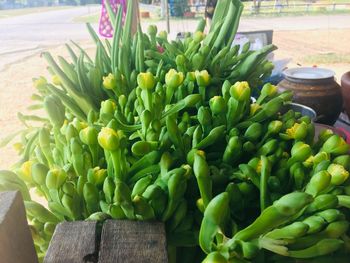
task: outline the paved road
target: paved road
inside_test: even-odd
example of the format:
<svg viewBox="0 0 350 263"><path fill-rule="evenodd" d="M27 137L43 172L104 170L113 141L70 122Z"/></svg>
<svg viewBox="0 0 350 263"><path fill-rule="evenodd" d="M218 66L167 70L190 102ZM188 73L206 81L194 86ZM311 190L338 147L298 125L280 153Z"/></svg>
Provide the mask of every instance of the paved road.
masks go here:
<svg viewBox="0 0 350 263"><path fill-rule="evenodd" d="M88 39L89 37L84 24L72 22L74 18L80 16L87 15L99 12L100 6L93 6L79 7L26 15L3 19L0 19L0 72L4 66L41 50L51 45L57 45L69 41L70 39L78 41ZM240 26L241 31L270 29L277 30L302 30L340 28L350 28L350 14L348 15L341 15L329 16L325 15L319 16L291 17L290 16L273 18L253 18L243 17ZM196 27L197 21L189 20L175 20L170 23L172 33L183 31L189 31ZM160 21L156 23L159 27L159 30L166 30L166 25L165 21ZM146 27L149 22L144 22L142 26ZM153 8L143 6L142 9L146 9Z"/></svg>
<svg viewBox="0 0 350 263"><path fill-rule="evenodd" d="M100 8L99 6L86 6L84 7L78 7L70 9L65 9L12 17L13 18L0 19L0 71L5 65L16 61L21 58L28 56L43 49L48 46L55 45L69 41L70 39L78 41L84 39L88 39L88 34L84 24L72 22L74 18L80 16L87 15L98 12Z"/></svg>

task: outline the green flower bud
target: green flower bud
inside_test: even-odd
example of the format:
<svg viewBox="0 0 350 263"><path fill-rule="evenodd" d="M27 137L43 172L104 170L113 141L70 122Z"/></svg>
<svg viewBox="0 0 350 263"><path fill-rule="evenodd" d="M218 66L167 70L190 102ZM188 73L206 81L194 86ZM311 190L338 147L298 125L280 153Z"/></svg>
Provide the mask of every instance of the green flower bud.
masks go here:
<svg viewBox="0 0 350 263"><path fill-rule="evenodd" d="M275 121L271 121L268 126L268 133L271 134L278 134L280 131L283 125L283 122L282 122L278 120L273 120Z"/></svg>
<svg viewBox="0 0 350 263"><path fill-rule="evenodd" d="M108 76L104 76L103 79L103 87L109 90L113 90L117 88L117 81L115 77L112 73L109 73Z"/></svg>
<svg viewBox="0 0 350 263"><path fill-rule="evenodd" d="M157 26L153 25L149 25L147 29L148 34L152 36L156 36L157 32Z"/></svg>
<svg viewBox="0 0 350 263"><path fill-rule="evenodd" d="M42 77L37 78L39 79L35 79L33 80L34 86L37 89L41 89L46 87L47 83L47 82L46 78Z"/></svg>
<svg viewBox="0 0 350 263"><path fill-rule="evenodd" d="M343 138L338 135L332 135L332 136L328 138L325 142L322 147L322 150L330 154L339 155L346 154L349 150L349 146L345 141Z"/></svg>
<svg viewBox="0 0 350 263"><path fill-rule="evenodd" d="M225 101L223 97L219 96L215 96L211 98L209 102L210 108L213 114L216 115L220 114L221 113L225 113L226 111L226 106L227 106Z"/></svg>
<svg viewBox="0 0 350 263"><path fill-rule="evenodd" d="M69 142L70 142L71 138L74 138L78 136L78 132L77 130L72 123L69 123L67 126L65 133L66 141Z"/></svg>
<svg viewBox="0 0 350 263"><path fill-rule="evenodd" d="M81 140L84 144L91 145L95 145L99 142L97 140L98 132L94 127L90 126L88 126L80 131L79 136Z"/></svg>
<svg viewBox="0 0 350 263"><path fill-rule="evenodd" d="M54 189L58 190L64 183L67 177L67 175L65 171L63 169L59 168L53 168L55 169L51 169L47 174L46 181L46 186L50 189Z"/></svg>
<svg viewBox="0 0 350 263"><path fill-rule="evenodd" d="M161 38L162 39L167 40L167 36L168 36L166 31L160 31L158 35L160 39Z"/></svg>
<svg viewBox="0 0 350 263"><path fill-rule="evenodd" d="M349 176L349 172L345 170L345 169L342 165L336 164L332 164L328 167L327 171L330 173L331 177L331 184L334 185L340 185L346 181Z"/></svg>
<svg viewBox="0 0 350 263"><path fill-rule="evenodd" d="M190 81L195 81L196 79L196 77L195 72L187 72L186 77L187 80Z"/></svg>
<svg viewBox="0 0 350 263"><path fill-rule="evenodd" d="M180 67L178 66L183 67L185 64L186 60L185 56L180 54L181 55L177 55L175 61L177 66Z"/></svg>
<svg viewBox="0 0 350 263"><path fill-rule="evenodd" d="M256 103L252 103L250 106L250 116L256 115L255 114L258 110L262 108L262 106Z"/></svg>
<svg viewBox="0 0 350 263"><path fill-rule="evenodd" d="M110 151L116 151L119 147L119 137L117 132L111 128L105 127L103 127L99 133L98 136L98 142L103 149Z"/></svg>
<svg viewBox="0 0 350 263"><path fill-rule="evenodd" d="M312 196L306 193L300 192L292 192L294 193L290 193L283 196L278 200L273 203L273 205L277 210L280 213L285 216L291 216L297 213L302 209L308 204L312 202L313 200Z"/></svg>
<svg viewBox="0 0 350 263"><path fill-rule="evenodd" d="M333 135L334 135L333 131L330 129L325 129L321 131L318 137L319 139L319 140L324 142Z"/></svg>
<svg viewBox="0 0 350 263"><path fill-rule="evenodd" d="M147 72L143 73L139 73L137 77L137 82L139 87L144 90L152 90L155 86L156 82L154 77L152 73L150 72Z"/></svg>
<svg viewBox="0 0 350 263"><path fill-rule="evenodd" d="M53 84L58 86L59 85L63 84L62 83L59 76L57 75L53 75L52 78L52 82Z"/></svg>
<svg viewBox="0 0 350 263"><path fill-rule="evenodd" d="M106 100L101 102L101 109L100 113L103 114L109 114L114 115L114 113L116 109L116 104L111 100Z"/></svg>
<svg viewBox="0 0 350 263"><path fill-rule="evenodd" d="M178 72L174 69L170 69L168 72L165 76L165 81L166 85L170 88L175 89L180 86L183 82L184 78L184 76L182 72Z"/></svg>
<svg viewBox="0 0 350 263"><path fill-rule="evenodd" d="M207 70L198 71L198 69L195 73L196 79L198 86L205 87L206 87L210 84L211 80L211 76L209 74Z"/></svg>
<svg viewBox="0 0 350 263"><path fill-rule="evenodd" d="M316 154L313 158L313 164L316 165L325 160L329 160L330 158L328 153L324 152L320 152Z"/></svg>
<svg viewBox="0 0 350 263"><path fill-rule="evenodd" d="M207 126L210 125L212 120L210 112L208 108L203 106L202 106L198 109L198 113L197 115L199 123L203 126Z"/></svg>
<svg viewBox="0 0 350 263"><path fill-rule="evenodd" d="M263 132L263 127L261 123L255 122L250 125L245 132L244 137L250 141L255 141L259 139Z"/></svg>
<svg viewBox="0 0 350 263"><path fill-rule="evenodd" d="M44 164L38 163L36 163L31 166L31 168L32 178L34 182L38 185L45 185L46 179L47 174L49 170Z"/></svg>
<svg viewBox="0 0 350 263"><path fill-rule="evenodd" d="M291 150L291 156L297 161L304 161L312 154L312 150L310 146L309 145L302 142L298 142L294 144Z"/></svg>
<svg viewBox="0 0 350 263"><path fill-rule="evenodd" d="M298 140L300 140L304 139L307 135L307 124L303 122L301 124L297 123L296 123L290 128L286 130L286 134L291 138Z"/></svg>
<svg viewBox="0 0 350 263"><path fill-rule="evenodd" d="M195 43L199 43L203 40L205 36L203 32L199 31L195 32L193 35L193 39Z"/></svg>
<svg viewBox="0 0 350 263"><path fill-rule="evenodd" d="M89 169L87 176L88 182L92 183L97 186L102 186L104 182L106 177L107 177L107 170L105 169L100 169L100 167L96 167L92 169Z"/></svg>
<svg viewBox="0 0 350 263"><path fill-rule="evenodd" d="M240 82L236 82L230 89L230 95L239 101L249 101L249 100L251 96L251 90L249 86L248 82L244 81Z"/></svg>
<svg viewBox="0 0 350 263"><path fill-rule="evenodd" d="M331 181L331 175L326 171L320 171L312 176L312 177L306 188L305 192L310 194L314 196L318 195L321 191L325 190L329 185Z"/></svg>
<svg viewBox="0 0 350 263"><path fill-rule="evenodd" d="M271 97L276 95L277 93L277 86L273 85L270 83L266 83L262 88L261 93L262 95Z"/></svg>
<svg viewBox="0 0 350 263"><path fill-rule="evenodd" d="M29 161L31 160L24 162L21 166L20 170L18 172L19 177L24 181L28 183L33 183L32 173L32 169L33 161Z"/></svg>
<svg viewBox="0 0 350 263"><path fill-rule="evenodd" d="M313 213L317 211L320 211L328 209L336 208L338 205L338 199L336 195L330 194L324 194L317 196L314 200L307 208L305 212L305 213L309 214Z"/></svg>
<svg viewBox="0 0 350 263"><path fill-rule="evenodd" d="M333 163L342 165L345 169L349 171L350 169L350 155L343 155L336 157L333 161Z"/></svg>

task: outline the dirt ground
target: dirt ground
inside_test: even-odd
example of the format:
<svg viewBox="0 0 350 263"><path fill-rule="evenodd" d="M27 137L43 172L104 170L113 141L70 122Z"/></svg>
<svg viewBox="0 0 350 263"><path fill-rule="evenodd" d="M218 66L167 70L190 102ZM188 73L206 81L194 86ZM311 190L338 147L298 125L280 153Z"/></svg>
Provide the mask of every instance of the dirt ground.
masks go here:
<svg viewBox="0 0 350 263"><path fill-rule="evenodd" d="M30 97L35 90L32 84L32 77L47 76L46 67L46 62L37 54L33 56L10 66L0 72L0 138L3 138L9 134L21 129L21 124L17 118L17 112L29 113L26 109L31 103ZM342 56L350 56L349 46L350 40L350 29L344 30L328 30L306 31L280 31L274 32L273 42L279 47L274 56L279 59L286 58L291 58L294 60L289 64L290 68L296 65L311 66L316 63L305 62L307 56L333 53ZM0 150L0 169L7 169L18 160L16 153L13 147L10 145ZM350 70L350 63L327 63L323 64L317 63L317 66L329 68L336 72L336 77L338 81L342 74ZM54 56L61 55L68 56L64 46L60 46L49 49ZM91 49L91 43L84 43L83 45Z"/></svg>

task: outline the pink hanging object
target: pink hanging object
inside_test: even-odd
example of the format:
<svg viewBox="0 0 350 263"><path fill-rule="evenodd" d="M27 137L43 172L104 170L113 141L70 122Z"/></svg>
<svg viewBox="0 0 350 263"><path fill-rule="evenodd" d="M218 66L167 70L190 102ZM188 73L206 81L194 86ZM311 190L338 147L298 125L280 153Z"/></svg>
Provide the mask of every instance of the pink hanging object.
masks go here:
<svg viewBox="0 0 350 263"><path fill-rule="evenodd" d="M126 0L102 0L102 7L101 14L99 22L99 31L100 35L104 37L109 38L113 37L113 28L109 18L108 13L106 6L106 2L104 1L109 1L109 3L114 13L116 14L119 6L120 8L120 5L123 9L123 16L122 20L124 24L124 22L126 11Z"/></svg>

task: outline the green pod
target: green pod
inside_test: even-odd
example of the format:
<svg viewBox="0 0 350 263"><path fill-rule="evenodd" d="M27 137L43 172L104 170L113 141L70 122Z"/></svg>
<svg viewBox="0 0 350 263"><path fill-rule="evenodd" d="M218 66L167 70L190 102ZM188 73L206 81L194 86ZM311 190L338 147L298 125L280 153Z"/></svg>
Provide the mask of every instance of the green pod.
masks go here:
<svg viewBox="0 0 350 263"><path fill-rule="evenodd" d="M275 139L271 139L268 141L263 145L262 145L258 151L258 155L264 155L266 156L273 153L277 150L278 146L278 141Z"/></svg>
<svg viewBox="0 0 350 263"><path fill-rule="evenodd" d="M175 117L169 116L166 119L166 127L169 134L169 137L172 142L176 148L182 149L183 145L183 144L180 132L176 123Z"/></svg>
<svg viewBox="0 0 350 263"><path fill-rule="evenodd" d="M123 210L119 204L112 204L111 206L110 204L109 211L109 215L114 219L125 219L126 217L126 216Z"/></svg>
<svg viewBox="0 0 350 263"><path fill-rule="evenodd" d="M344 155L337 156L334 160L333 158L333 163L336 164L342 165L348 172L350 169L350 155L346 154Z"/></svg>
<svg viewBox="0 0 350 263"><path fill-rule="evenodd" d="M131 149L132 153L136 156L144 156L144 155L156 150L157 150L159 145L158 142L154 141L149 141L151 142L145 141L138 141L133 144Z"/></svg>
<svg viewBox="0 0 350 263"><path fill-rule="evenodd" d="M60 220L52 213L50 211L40 204L36 202L32 201L24 201L24 206L25 204L26 211L30 217L35 218L39 221L43 223L49 222L58 224Z"/></svg>
<svg viewBox="0 0 350 263"><path fill-rule="evenodd" d="M207 136L200 141L195 147L197 149L203 149L214 144L221 138L225 135L226 127L225 125L221 125L223 126L219 126L212 129Z"/></svg>
<svg viewBox="0 0 350 263"><path fill-rule="evenodd" d="M75 198L76 196L73 197L68 194L63 194L62 199L61 197L61 202L63 206L69 213L70 214L70 218L74 220L79 220L80 216L81 218L80 204L79 200L76 198Z"/></svg>
<svg viewBox="0 0 350 263"><path fill-rule="evenodd" d="M238 239L243 241L252 239L256 238L272 229L277 227L287 222L293 216L297 214L307 205L312 201L312 197L306 193L300 192L295 192L282 196L279 200L275 201L272 205L266 208L254 222L247 227L235 234L233 238Z"/></svg>
<svg viewBox="0 0 350 263"><path fill-rule="evenodd" d="M173 216L170 218L169 223L169 231L174 231L179 225L182 222L186 215L188 209L187 206L187 202L184 198L179 204L174 212Z"/></svg>
<svg viewBox="0 0 350 263"><path fill-rule="evenodd" d="M67 127L64 134L65 134L66 141L69 143L72 137L73 138L78 137L79 134L77 130L72 123L69 123L67 126Z"/></svg>
<svg viewBox="0 0 350 263"><path fill-rule="evenodd" d="M106 220L111 218L109 214L102 212L97 212L92 214L86 219L84 220L89 221L93 221L102 222Z"/></svg>
<svg viewBox="0 0 350 263"><path fill-rule="evenodd" d="M45 182L48 189L53 189L57 190L62 186L65 181L67 177L67 175L65 171L63 169L59 168L55 168L53 169L52 169L47 173L46 180Z"/></svg>
<svg viewBox="0 0 350 263"><path fill-rule="evenodd" d="M304 236L307 232L309 228L309 225L303 222L295 222L291 224L281 228L275 229L265 235L265 237L266 237L277 240L278 239L296 239L296 238Z"/></svg>
<svg viewBox="0 0 350 263"><path fill-rule="evenodd" d="M288 256L290 257L304 259L317 257L333 253L342 247L344 243L344 241L337 239L323 239L319 241L319 242L312 246L302 250L298 250L294 251L290 250L288 252Z"/></svg>
<svg viewBox="0 0 350 263"><path fill-rule="evenodd" d="M114 198L113 199L114 203L120 204L120 205L128 219L135 219L135 213L131 198L131 192L129 188L125 183L121 181L117 181L115 184L114 194Z"/></svg>
<svg viewBox="0 0 350 263"><path fill-rule="evenodd" d="M317 196L311 204L306 208L305 213L310 214L319 211L334 208L336 208L338 204L338 197L332 194L324 194Z"/></svg>
<svg viewBox="0 0 350 263"><path fill-rule="evenodd" d="M325 170L325 172L331 163L330 160L324 160L322 161L315 166L314 166L313 170L313 174L316 174L317 173Z"/></svg>
<svg viewBox="0 0 350 263"><path fill-rule="evenodd" d="M307 186L306 187L305 192L311 194L312 196L316 196L328 187L331 181L331 176L328 172L323 170L313 175L310 180Z"/></svg>
<svg viewBox="0 0 350 263"><path fill-rule="evenodd" d="M132 190L131 196L132 200L136 195L142 195L143 193L151 183L153 178L152 175L147 175L136 182Z"/></svg>
<svg viewBox="0 0 350 263"><path fill-rule="evenodd" d="M343 215L339 210L335 209L328 209L317 213L316 215L322 217L327 223L331 223L341 218Z"/></svg>
<svg viewBox="0 0 350 263"><path fill-rule="evenodd" d="M135 209L135 214L141 217L143 221L144 220L150 220L155 219L155 214L152 207L147 201L146 199L141 196L137 195L131 200Z"/></svg>
<svg viewBox="0 0 350 263"><path fill-rule="evenodd" d="M242 148L244 152L249 154L253 154L253 152L254 152L256 148L253 142L249 141L248 141L244 143Z"/></svg>
<svg viewBox="0 0 350 263"><path fill-rule="evenodd" d="M39 144L41 149L47 160L50 167L54 164L53 158L50 143L51 142L50 135L50 131L46 128L41 128L39 132Z"/></svg>
<svg viewBox="0 0 350 263"><path fill-rule="evenodd" d="M230 138L223 155L223 162L227 163L228 164L233 164L238 161L241 155L242 149L242 143L239 137L237 136L235 136Z"/></svg>
<svg viewBox="0 0 350 263"><path fill-rule="evenodd" d="M65 118L65 108L59 99L54 95L48 95L47 97L46 95L43 104L48 116L51 123L54 127L60 127L63 125Z"/></svg>
<svg viewBox="0 0 350 263"><path fill-rule="evenodd" d="M253 142L259 140L259 139L262 135L263 131L263 127L261 123L260 123L254 122L256 123L252 123L247 129L244 134L244 137L248 140Z"/></svg>
<svg viewBox="0 0 350 263"><path fill-rule="evenodd" d="M198 186L200 193L200 195L203 200L204 206L206 207L210 201L212 197L212 180L210 176L210 172L209 167L202 152L198 152L194 154L194 159L193 168L194 174L196 177Z"/></svg>
<svg viewBox="0 0 350 263"><path fill-rule="evenodd" d="M196 148L197 144L201 141L202 141L203 131L201 126L199 124L195 129L193 134L192 143L192 147L195 148Z"/></svg>
<svg viewBox="0 0 350 263"><path fill-rule="evenodd" d="M308 217L302 221L304 223L308 225L309 227L307 234L313 234L318 232L326 225L326 221L320 216L315 215Z"/></svg>
<svg viewBox="0 0 350 263"><path fill-rule="evenodd" d="M216 235L224 226L226 221L229 214L229 196L227 192L223 192L212 199L205 210L203 220L200 228L199 237L199 244L203 251L208 254L213 251L214 244L213 242Z"/></svg>
<svg viewBox="0 0 350 263"><path fill-rule="evenodd" d="M31 167L31 172L33 180L38 186L45 186L46 182L46 178L48 171L49 173L49 169L46 165L39 163L34 163Z"/></svg>
<svg viewBox="0 0 350 263"><path fill-rule="evenodd" d="M173 214L176 208L182 199L185 192L187 188L187 184L186 179L183 172L181 171L174 174L169 178L168 183L168 197L169 195L168 203L164 212L162 216L162 221L167 221Z"/></svg>
<svg viewBox="0 0 350 263"><path fill-rule="evenodd" d="M104 182L103 187L103 192L105 196L107 203L111 204L113 199L114 193L115 185L112 178L111 177L107 177Z"/></svg>
<svg viewBox="0 0 350 263"><path fill-rule="evenodd" d="M349 152L350 146L346 143L344 139L338 135L333 135L329 137L324 143L321 150L333 155L337 156L339 155L343 155Z"/></svg>
<svg viewBox="0 0 350 263"><path fill-rule="evenodd" d="M157 151L153 151L149 153L142 156L142 158L137 161L131 166L129 170L128 175L130 177L137 173L139 171L146 167L154 164L158 162L160 162L159 161L161 157L161 152Z"/></svg>
<svg viewBox="0 0 350 263"><path fill-rule="evenodd" d="M91 183L87 182L84 186L83 191L83 195L88 213L89 213L89 215L99 211L100 207L99 206L99 193L97 187Z"/></svg>
<svg viewBox="0 0 350 263"><path fill-rule="evenodd" d="M329 154L325 152L321 151L322 152L318 152L314 157L313 155L313 161L314 167L323 161L328 160L330 159Z"/></svg>

